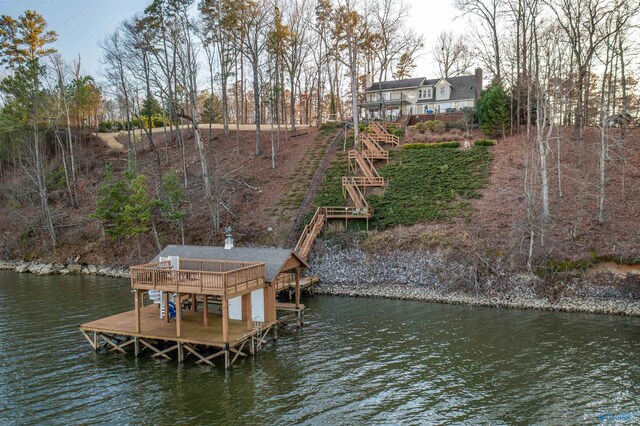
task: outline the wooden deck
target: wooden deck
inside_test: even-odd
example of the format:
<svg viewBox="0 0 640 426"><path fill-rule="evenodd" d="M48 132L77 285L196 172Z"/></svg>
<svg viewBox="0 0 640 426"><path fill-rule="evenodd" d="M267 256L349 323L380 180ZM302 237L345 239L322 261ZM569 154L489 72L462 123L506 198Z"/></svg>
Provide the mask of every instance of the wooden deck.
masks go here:
<svg viewBox="0 0 640 426"><path fill-rule="evenodd" d="M276 287L276 292L287 290L295 291L295 279L293 279L287 274L278 277L271 283ZM309 293L313 293L313 286L319 283L319 278L316 276L306 276L300 278L300 290L309 290Z"/></svg>
<svg viewBox="0 0 640 426"><path fill-rule="evenodd" d="M154 262L131 267L131 284L133 289L144 290L156 290L180 293L203 294L232 297L248 293L254 290L265 286L264 277L265 263L231 262L211 261L195 259L180 259L179 268L172 268L169 261Z"/></svg>
<svg viewBox="0 0 640 426"><path fill-rule="evenodd" d="M175 353L179 362L183 362L187 357L192 356L198 364L214 365L212 360L223 356L226 369L239 358L252 355L266 343L272 329L273 339L277 339L277 324L296 321L298 326L302 325L304 305L292 303L275 303L276 310L285 313L272 322L252 322L252 328L247 330L247 321L228 320L228 344L223 339L223 321L221 315L208 311L208 325L202 324L203 312L183 310L180 338L176 332L176 320L169 322L159 317L159 305L149 305L142 308L140 318L141 326L140 331L136 332L136 319L135 310L124 312L80 325L79 329L95 351L104 350L126 354L132 347L136 357L145 350L154 358L162 358L171 360ZM217 306L219 301L208 304Z"/></svg>
<svg viewBox="0 0 640 426"><path fill-rule="evenodd" d="M209 312L208 317L208 326L203 326L203 312L184 310L181 327L181 337L177 338L175 320L168 323L159 317L159 305L149 305L141 308L141 331L136 334L135 327L136 320L134 310L129 311L100 319L81 325L80 329L89 332L94 331L107 334L145 338L149 339L198 344L223 348L225 343L222 336L222 319L220 315ZM236 345L255 334L255 330L247 331L246 321L229 320L229 337L230 345ZM271 325L263 324L263 328Z"/></svg>

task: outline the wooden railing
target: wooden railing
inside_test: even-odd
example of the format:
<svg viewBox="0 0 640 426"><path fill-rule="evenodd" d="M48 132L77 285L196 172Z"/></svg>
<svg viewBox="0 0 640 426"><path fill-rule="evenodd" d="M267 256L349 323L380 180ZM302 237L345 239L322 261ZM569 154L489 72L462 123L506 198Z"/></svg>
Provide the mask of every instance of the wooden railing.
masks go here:
<svg viewBox="0 0 640 426"><path fill-rule="evenodd" d="M170 262L157 262L136 266L130 268L132 288L146 290L159 290L180 293L191 293L229 296L241 291L259 287L263 285L265 272L265 263L259 263L219 261L214 261L194 259L180 259L180 269L170 269Z"/></svg>
<svg viewBox="0 0 640 426"><path fill-rule="evenodd" d="M351 184L343 184L343 195L346 199L346 194L350 194L349 195L356 207L362 208L369 207L364 195L358 186Z"/></svg>
<svg viewBox="0 0 640 426"><path fill-rule="evenodd" d="M374 210L369 206L363 191L367 187L379 187L385 185L385 178L381 177L373 164L373 160L389 160L389 153L378 144L379 141L399 145L399 138L390 134L378 123L370 123L371 133L359 135L364 149L362 151L350 150L348 154L349 167L353 174L357 173L356 163L364 176L343 176L342 181L343 195L346 199L347 193L355 206L335 207L318 207L312 219L304 228L294 249L302 258L307 259L315 240L322 230L328 219L366 219L368 227L368 220L374 215Z"/></svg>
<svg viewBox="0 0 640 426"><path fill-rule="evenodd" d="M367 128L372 131L367 135L376 142L381 142L395 145L399 145L399 137L388 133L381 123L377 122L371 122Z"/></svg>
<svg viewBox="0 0 640 426"><path fill-rule="evenodd" d="M306 259L316 238L323 228L327 218L326 211L326 207L318 207L311 221L304 228L294 250L296 252L302 257Z"/></svg>
<svg viewBox="0 0 640 426"><path fill-rule="evenodd" d="M354 160L363 172L365 176L373 178L374 177L379 177L379 174L373 164L372 158L362 152L354 150L350 150L348 154L348 158L351 165ZM355 173L355 167L353 164L351 167ZM367 151L368 154L371 151Z"/></svg>
<svg viewBox="0 0 640 426"><path fill-rule="evenodd" d="M364 133L360 135L360 139L362 143L363 147L363 152L370 151L368 152L374 153L376 159L385 159L388 163L389 156L389 152L385 150L375 141L371 139Z"/></svg>
<svg viewBox="0 0 640 426"><path fill-rule="evenodd" d="M396 136L391 134L385 133L373 133L369 135L374 141L386 143L386 144L399 145L399 137Z"/></svg>
<svg viewBox="0 0 640 426"><path fill-rule="evenodd" d="M346 176L342 178L342 185L354 185L362 187L380 187L385 185L385 177L377 177L355 176Z"/></svg>
<svg viewBox="0 0 640 426"><path fill-rule="evenodd" d="M325 210L327 218L336 219L367 219L373 217L374 209L370 207L361 208L349 206L343 207L326 207Z"/></svg>

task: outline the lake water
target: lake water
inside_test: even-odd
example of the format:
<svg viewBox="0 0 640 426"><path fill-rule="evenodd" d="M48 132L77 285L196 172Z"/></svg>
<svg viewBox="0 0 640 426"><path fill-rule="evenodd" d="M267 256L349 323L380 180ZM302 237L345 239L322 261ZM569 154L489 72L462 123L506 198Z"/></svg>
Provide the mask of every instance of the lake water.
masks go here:
<svg viewBox="0 0 640 426"><path fill-rule="evenodd" d="M621 422L640 423L640 318L495 309L376 299L358 299L318 296L306 299L305 328L280 330L278 343L271 343L254 358L240 361L227 371L220 365L213 368L160 360L94 352L77 329L78 324L133 308L133 300L128 281L96 277L44 277L0 271L0 424L88 424L92 423L181 424L554 424L599 424L602 412L620 416Z"/></svg>

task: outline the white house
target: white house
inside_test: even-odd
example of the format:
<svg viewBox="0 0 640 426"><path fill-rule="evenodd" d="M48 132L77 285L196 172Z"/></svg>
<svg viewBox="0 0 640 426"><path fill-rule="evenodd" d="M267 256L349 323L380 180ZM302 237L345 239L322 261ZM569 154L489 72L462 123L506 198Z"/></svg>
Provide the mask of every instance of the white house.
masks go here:
<svg viewBox="0 0 640 426"><path fill-rule="evenodd" d="M388 117L392 116L459 112L466 107L474 107L482 89L482 70L477 68L474 75L434 79L427 79L423 77L391 81L377 82L371 82L369 77L368 86L364 93L365 99L360 105L371 116L379 116L381 111L385 109Z"/></svg>

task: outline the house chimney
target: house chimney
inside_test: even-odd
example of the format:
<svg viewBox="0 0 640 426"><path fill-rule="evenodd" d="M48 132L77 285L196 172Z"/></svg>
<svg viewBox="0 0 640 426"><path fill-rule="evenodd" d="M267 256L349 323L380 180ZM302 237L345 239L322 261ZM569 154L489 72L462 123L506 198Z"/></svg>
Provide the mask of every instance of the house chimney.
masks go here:
<svg viewBox="0 0 640 426"><path fill-rule="evenodd" d="M480 68L476 68L475 71L474 87L475 91L475 99L476 101L479 97L482 90L482 86L483 78L482 69Z"/></svg>
<svg viewBox="0 0 640 426"><path fill-rule="evenodd" d="M371 73L367 73L366 75L366 79L365 83L366 85L365 90L372 86L373 82L373 78Z"/></svg>
<svg viewBox="0 0 640 426"><path fill-rule="evenodd" d="M231 250L234 246L234 242L232 236L232 230L231 226L227 226L225 229L225 237L226 235L224 249Z"/></svg>

